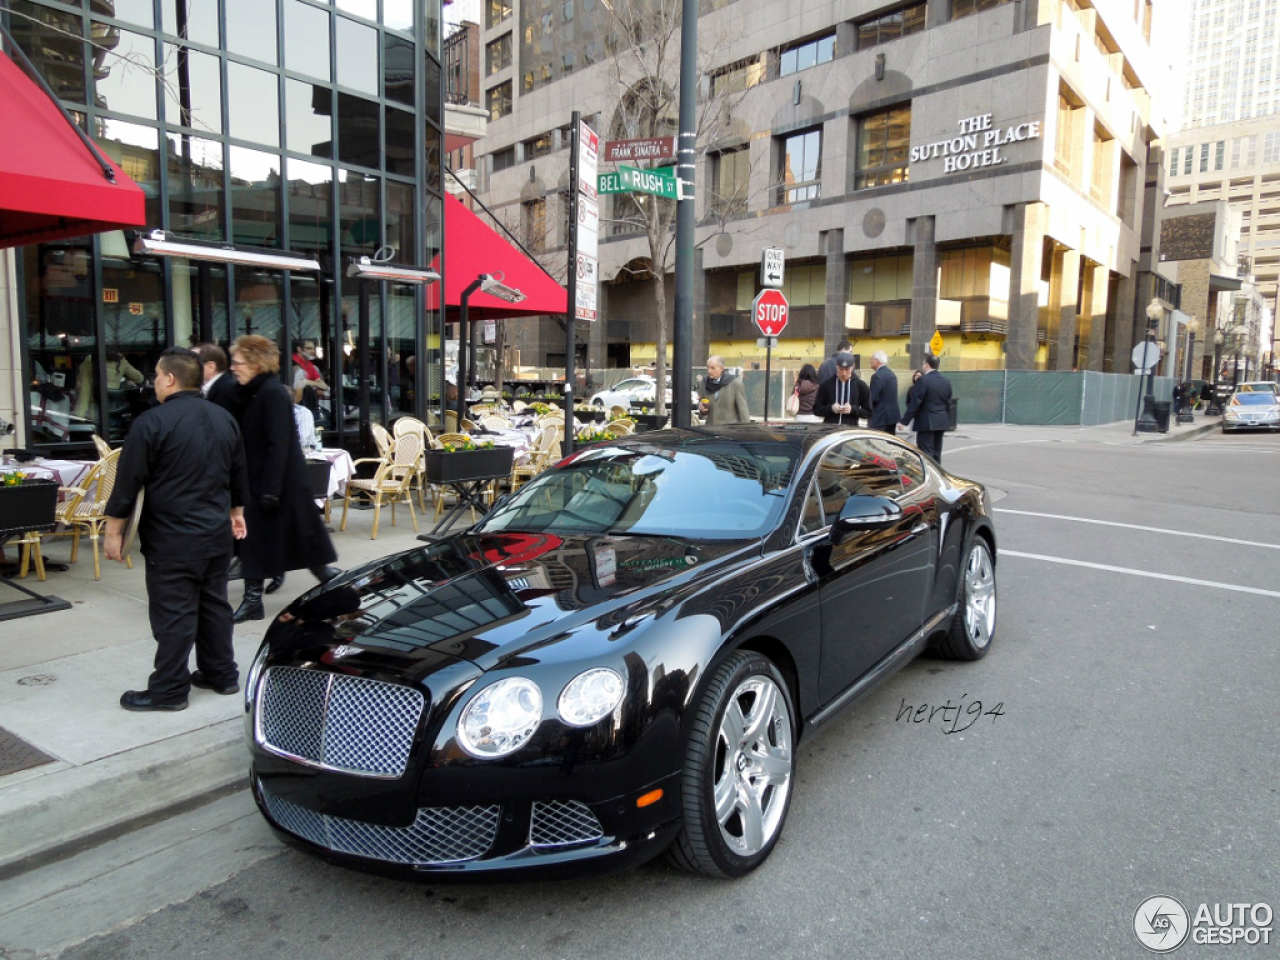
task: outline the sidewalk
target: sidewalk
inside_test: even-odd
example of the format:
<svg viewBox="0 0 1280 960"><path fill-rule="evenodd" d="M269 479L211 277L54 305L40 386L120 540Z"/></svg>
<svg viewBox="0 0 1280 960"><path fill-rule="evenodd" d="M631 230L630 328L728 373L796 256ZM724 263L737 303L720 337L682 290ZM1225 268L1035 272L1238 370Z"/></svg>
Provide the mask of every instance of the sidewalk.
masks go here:
<svg viewBox="0 0 1280 960"><path fill-rule="evenodd" d="M193 689L186 712L154 714L126 712L117 703L123 690L144 688L154 655L140 557L132 571L104 560L102 580L95 582L89 543L83 542L79 561L66 572L52 572L43 584L30 575L24 584L39 593L69 600L72 609L3 622L0 631L0 728L18 738L0 746L0 797L0 876L55 858L74 847L91 843L96 835L131 829L180 806L198 804L245 782L248 760L243 740L243 698ZM1134 434L1132 421L1087 428L1001 425L963 425L945 440L949 450L971 443L1055 441L1129 445L1190 439L1218 428L1218 418L1197 417L1194 425L1171 426L1169 434ZM419 544L402 509L395 527L384 516L378 541L369 540L373 512L352 510L346 532L333 534L340 566L351 567ZM243 672L251 661L272 616L313 583L309 573L292 572L283 590L266 598L267 618L236 629L236 656ZM67 561L70 540L52 540L45 551L48 561ZM47 756L47 761L12 772L14 754L40 760L28 748ZM18 597L0 584L0 601ZM241 585L232 583L232 600L238 602ZM332 517L335 530L340 517L340 505ZM432 523L418 518L423 531Z"/></svg>

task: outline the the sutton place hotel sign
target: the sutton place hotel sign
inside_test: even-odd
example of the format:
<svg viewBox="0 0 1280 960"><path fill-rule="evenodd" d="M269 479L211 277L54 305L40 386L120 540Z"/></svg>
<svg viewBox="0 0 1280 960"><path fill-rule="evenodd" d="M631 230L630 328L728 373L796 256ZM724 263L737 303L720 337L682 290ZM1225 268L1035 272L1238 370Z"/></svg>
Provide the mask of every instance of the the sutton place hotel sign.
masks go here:
<svg viewBox="0 0 1280 960"><path fill-rule="evenodd" d="M963 119L958 122L959 134L953 137L910 147L910 164L942 158L944 174L985 168L1005 163L1008 159L1002 149L1010 144L1039 138L1041 134L1041 121L1024 122L1004 127L993 127L991 112Z"/></svg>

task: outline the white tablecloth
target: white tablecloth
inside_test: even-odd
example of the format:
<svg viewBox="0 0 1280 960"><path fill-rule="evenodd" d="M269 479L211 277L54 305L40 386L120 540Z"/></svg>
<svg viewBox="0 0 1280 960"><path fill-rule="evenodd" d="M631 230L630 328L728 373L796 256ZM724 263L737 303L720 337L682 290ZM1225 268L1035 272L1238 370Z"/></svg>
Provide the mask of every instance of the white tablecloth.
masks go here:
<svg viewBox="0 0 1280 960"><path fill-rule="evenodd" d="M479 442L490 441L494 444L513 448L515 452L514 463L520 463L525 459L532 445L532 437L530 433L519 429L492 431L475 434L473 438Z"/></svg>
<svg viewBox="0 0 1280 960"><path fill-rule="evenodd" d="M20 472L32 478L52 480L64 487L73 487L81 484L95 465L95 461L79 461L42 458L24 463L9 462L0 467L0 473Z"/></svg>

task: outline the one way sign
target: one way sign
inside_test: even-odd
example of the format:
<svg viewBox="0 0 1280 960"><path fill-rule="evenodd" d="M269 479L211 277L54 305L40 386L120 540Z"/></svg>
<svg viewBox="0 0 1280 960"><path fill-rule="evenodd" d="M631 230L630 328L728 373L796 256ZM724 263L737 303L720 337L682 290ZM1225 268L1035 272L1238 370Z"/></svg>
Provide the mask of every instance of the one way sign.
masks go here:
<svg viewBox="0 0 1280 960"><path fill-rule="evenodd" d="M784 251L780 248L764 248L762 255L761 280L763 286L778 288L783 287L784 263Z"/></svg>

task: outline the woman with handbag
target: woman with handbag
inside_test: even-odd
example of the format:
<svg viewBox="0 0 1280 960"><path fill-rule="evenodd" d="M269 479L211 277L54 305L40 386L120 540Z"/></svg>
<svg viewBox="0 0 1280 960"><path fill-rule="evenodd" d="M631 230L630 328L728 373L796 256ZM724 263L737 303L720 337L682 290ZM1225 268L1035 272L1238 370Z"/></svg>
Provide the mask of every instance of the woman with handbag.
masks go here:
<svg viewBox="0 0 1280 960"><path fill-rule="evenodd" d="M788 411L794 414L795 421L801 422L820 423L823 419L813 414L813 407L818 388L818 376L816 368L811 364L804 364L797 376L792 396L788 400Z"/></svg>

